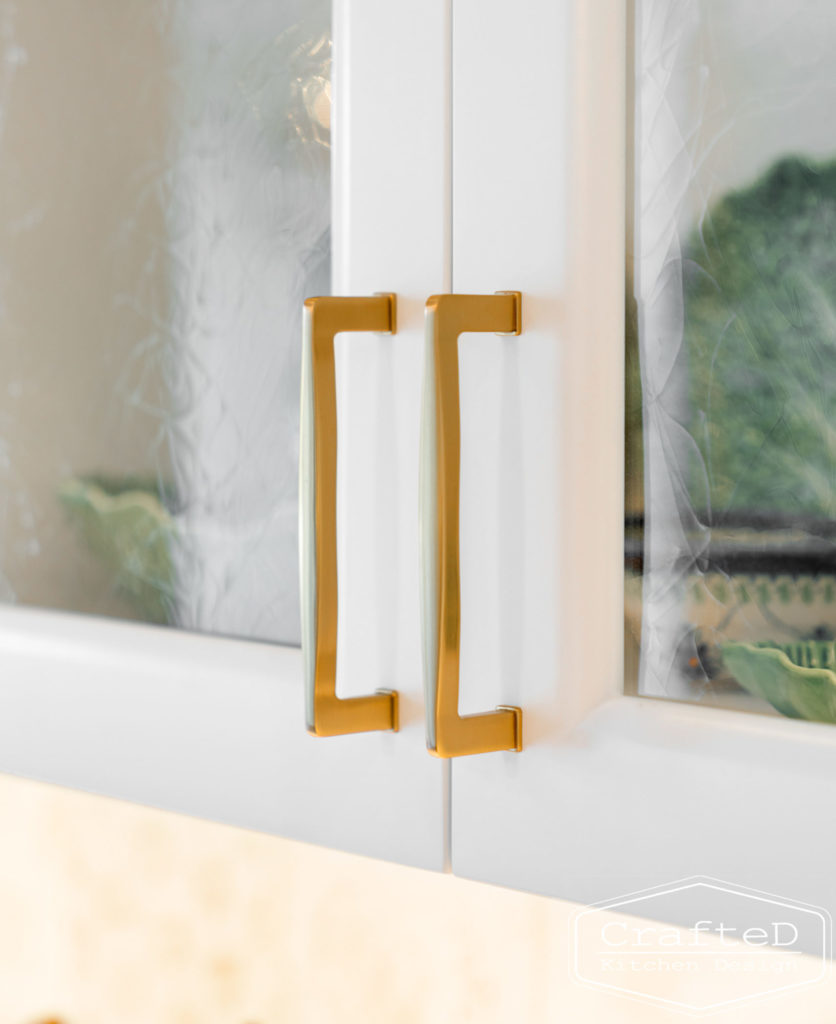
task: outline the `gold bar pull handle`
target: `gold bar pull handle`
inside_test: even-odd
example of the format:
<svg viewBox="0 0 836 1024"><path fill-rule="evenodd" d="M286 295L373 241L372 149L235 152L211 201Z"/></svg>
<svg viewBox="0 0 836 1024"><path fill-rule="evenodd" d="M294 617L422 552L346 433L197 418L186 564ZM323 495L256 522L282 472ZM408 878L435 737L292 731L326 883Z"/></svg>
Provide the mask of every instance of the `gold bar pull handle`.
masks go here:
<svg viewBox="0 0 836 1024"><path fill-rule="evenodd" d="M460 429L458 339L463 332L521 333L521 293L504 292L491 295L439 295L429 298L425 312L425 352L421 450L421 566L424 663L428 749L433 755L446 758L485 752L522 749L522 711L517 707L499 707L493 711L465 716L459 714L460 581L459 570Z"/></svg>
<svg viewBox="0 0 836 1024"><path fill-rule="evenodd" d="M319 737L398 728L398 693L380 689L372 695L340 699L336 693L337 622L338 618L336 514L337 424L334 336L345 331L396 333L396 298L392 293L365 297L320 297L307 299L304 304L301 384L299 513L301 618L307 729Z"/></svg>

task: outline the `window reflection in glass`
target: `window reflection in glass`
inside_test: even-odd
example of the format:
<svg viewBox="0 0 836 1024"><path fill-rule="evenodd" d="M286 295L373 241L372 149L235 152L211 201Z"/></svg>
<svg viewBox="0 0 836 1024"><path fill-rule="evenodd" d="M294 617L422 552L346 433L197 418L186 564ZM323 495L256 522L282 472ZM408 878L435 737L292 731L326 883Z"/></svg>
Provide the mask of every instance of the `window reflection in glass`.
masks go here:
<svg viewBox="0 0 836 1024"><path fill-rule="evenodd" d="M175 0L104 4L86 0L24 5L0 1L0 600L142 620L200 630L295 643L299 637L296 523L299 315L303 294L330 291L330 4L321 0Z"/></svg>
<svg viewBox="0 0 836 1024"><path fill-rule="evenodd" d="M786 4L777 0L638 1L636 15L635 185L633 243L635 318L628 317L627 379L626 626L628 644L638 655L638 691L645 695L705 701L836 722L836 245L836 9L822 0Z"/></svg>

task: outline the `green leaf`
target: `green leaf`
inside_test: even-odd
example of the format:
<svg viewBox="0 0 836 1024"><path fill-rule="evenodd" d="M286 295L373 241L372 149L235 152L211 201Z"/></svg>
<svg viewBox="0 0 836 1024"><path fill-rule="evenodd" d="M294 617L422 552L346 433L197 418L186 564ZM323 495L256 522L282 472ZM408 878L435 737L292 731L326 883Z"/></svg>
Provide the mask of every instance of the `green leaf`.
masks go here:
<svg viewBox="0 0 836 1024"><path fill-rule="evenodd" d="M776 646L770 646L731 642L720 645L724 663L735 678L747 691L766 700L781 713L790 717L820 722L836 723L836 672L826 668L801 666L793 663L785 651ZM812 648L820 645L802 645L811 647L805 658L810 662L817 660Z"/></svg>
<svg viewBox="0 0 836 1024"><path fill-rule="evenodd" d="M721 197L684 247L683 266L689 399L684 423L696 443L689 470L690 497L693 507L744 511L754 509L804 513L815 517L836 518L836 246L836 165L787 156L751 185Z"/></svg>
<svg viewBox="0 0 836 1024"><path fill-rule="evenodd" d="M159 497L159 490L150 484L145 487L137 480L113 481L89 477L68 480L60 489L59 498L70 520L89 549L97 555L113 573L117 587L132 603L145 621L168 623L173 602L175 579L170 549L175 523Z"/></svg>

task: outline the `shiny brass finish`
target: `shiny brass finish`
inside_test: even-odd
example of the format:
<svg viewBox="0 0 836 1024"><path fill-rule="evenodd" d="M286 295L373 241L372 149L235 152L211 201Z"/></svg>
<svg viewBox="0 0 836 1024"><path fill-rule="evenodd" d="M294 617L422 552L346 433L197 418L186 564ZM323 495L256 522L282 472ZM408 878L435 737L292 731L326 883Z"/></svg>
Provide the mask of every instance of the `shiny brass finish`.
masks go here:
<svg viewBox="0 0 836 1024"><path fill-rule="evenodd" d="M426 341L421 470L421 517L424 653L428 748L433 755L444 758L495 751L522 750L522 711L516 707L503 706L480 714L461 716L458 709L459 687L460 602L459 547L460 440L458 338L463 332L491 332L501 334L521 333L521 293L505 292L492 295L440 295L431 297L426 304Z"/></svg>
<svg viewBox="0 0 836 1024"><path fill-rule="evenodd" d="M307 299L304 303L300 443L300 571L302 598L302 630L308 731L317 736L330 736L369 731L398 729L398 693L381 689L366 697L338 698L336 692L337 625L338 615L336 520L337 424L334 335L346 331L394 333L396 324L396 298L392 293L366 297L320 297Z"/></svg>

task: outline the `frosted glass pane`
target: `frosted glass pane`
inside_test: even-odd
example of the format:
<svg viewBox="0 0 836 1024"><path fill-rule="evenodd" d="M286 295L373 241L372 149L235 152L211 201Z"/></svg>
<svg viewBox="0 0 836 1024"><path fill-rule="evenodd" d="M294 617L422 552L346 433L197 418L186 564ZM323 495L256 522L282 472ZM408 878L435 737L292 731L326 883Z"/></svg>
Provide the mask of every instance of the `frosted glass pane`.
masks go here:
<svg viewBox="0 0 836 1024"><path fill-rule="evenodd" d="M836 212L836 7L828 0L637 0L633 237L635 318L628 335L628 438L626 626L629 646L638 659L638 692L647 695L717 703L836 722Z"/></svg>
<svg viewBox="0 0 836 1024"><path fill-rule="evenodd" d="M330 3L325 0L35 0L22 3L0 3L0 600L292 643L298 642L297 468L300 312L304 294L328 293L330 274Z"/></svg>

